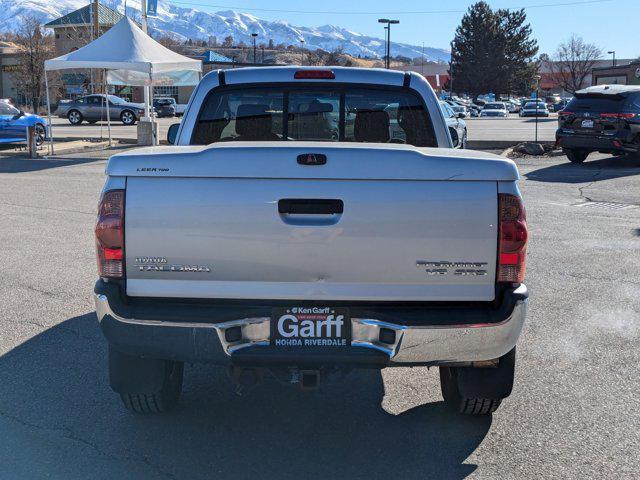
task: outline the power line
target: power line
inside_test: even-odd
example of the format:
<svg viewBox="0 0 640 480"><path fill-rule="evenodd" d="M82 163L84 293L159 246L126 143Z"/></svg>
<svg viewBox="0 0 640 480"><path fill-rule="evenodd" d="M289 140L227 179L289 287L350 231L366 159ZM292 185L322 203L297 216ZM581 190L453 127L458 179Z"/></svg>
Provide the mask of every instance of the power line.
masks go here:
<svg viewBox="0 0 640 480"><path fill-rule="evenodd" d="M176 0L171 0L170 3L181 5L206 7L250 11L277 13L316 14L347 15L381 15L388 14L390 11L323 11L301 10L254 8L240 7L236 5L219 5ZM534 4L516 7L509 7L514 10L525 9L586 5L612 2L615 0L577 0L555 3ZM437 10L415 11L393 11L394 15L417 15L465 13L466 10Z"/></svg>

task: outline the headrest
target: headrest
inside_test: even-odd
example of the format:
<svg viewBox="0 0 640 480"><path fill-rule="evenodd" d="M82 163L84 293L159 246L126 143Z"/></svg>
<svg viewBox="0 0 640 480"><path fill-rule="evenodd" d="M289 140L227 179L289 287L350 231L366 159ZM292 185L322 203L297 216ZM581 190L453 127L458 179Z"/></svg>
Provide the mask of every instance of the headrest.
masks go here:
<svg viewBox="0 0 640 480"><path fill-rule="evenodd" d="M390 137L389 133L390 119L387 111L377 110L361 110L356 112L354 127L354 136L356 141L360 142L385 143L389 141Z"/></svg>
<svg viewBox="0 0 640 480"><path fill-rule="evenodd" d="M242 104L238 106L236 114L236 121L235 130L238 135L256 138L262 137L271 133L272 127L272 122L271 115L267 113L268 105L260 104Z"/></svg>

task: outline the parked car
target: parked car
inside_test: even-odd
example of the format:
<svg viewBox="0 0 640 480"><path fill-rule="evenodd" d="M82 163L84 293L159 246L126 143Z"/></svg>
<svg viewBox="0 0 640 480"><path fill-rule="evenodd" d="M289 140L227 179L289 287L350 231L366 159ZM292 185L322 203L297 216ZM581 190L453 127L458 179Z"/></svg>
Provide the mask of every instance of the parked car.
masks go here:
<svg viewBox="0 0 640 480"><path fill-rule="evenodd" d="M480 112L483 108L481 106L474 103L470 103L468 107L469 111L471 117L479 117Z"/></svg>
<svg viewBox="0 0 640 480"><path fill-rule="evenodd" d="M597 151L605 153L636 155L640 155L640 86L622 85L597 85L576 92L574 97L558 115L558 128L556 132L556 141L572 163L583 163L590 152Z"/></svg>
<svg viewBox="0 0 640 480"><path fill-rule="evenodd" d="M46 129L47 123L45 119L38 115L27 113L15 107L8 102L0 101L0 144L23 142L27 141L27 127L34 127L37 145L41 145L46 140Z"/></svg>
<svg viewBox="0 0 640 480"><path fill-rule="evenodd" d="M519 114L520 117L527 117L531 116L548 117L549 115L549 111L546 104L541 101L536 102L534 101L532 102L527 102L520 111Z"/></svg>
<svg viewBox="0 0 640 480"><path fill-rule="evenodd" d="M170 97L157 97L153 99L153 106L156 113L157 117L172 117L176 115L176 102L174 98Z"/></svg>
<svg viewBox="0 0 640 480"><path fill-rule="evenodd" d="M489 102L491 103L486 103L480 112L480 117L508 117L509 113L506 106L504 102Z"/></svg>
<svg viewBox="0 0 640 480"><path fill-rule="evenodd" d="M78 98L69 102L60 102L54 115L63 118L67 118L72 125L79 125L85 120L90 123L94 123L98 121L106 121L107 117L104 98L104 94L93 94ZM119 97L113 95L109 95L109 104L110 108L109 113L111 120L119 120L125 125L134 125L145 113L143 104L129 102Z"/></svg>
<svg viewBox="0 0 640 480"><path fill-rule="evenodd" d="M232 381L271 370L275 377L310 390L318 387L327 373L360 367L439 366L444 402L462 414L491 414L511 392L514 379L515 345L525 320L528 294L524 283L527 230L524 206L517 186L518 170L512 160L484 152L454 149L434 91L420 74L387 70L335 67L264 67L233 70L233 75L213 72L204 76L192 94L191 106L182 122L168 128L169 146L123 152L109 158L95 229L99 278L94 289L97 317L108 344L109 381L127 408L139 414L169 410L177 404L182 387L185 361L229 366ZM338 135L326 128L322 142L313 126L338 123ZM392 113L403 134L391 137Z"/></svg>
<svg viewBox="0 0 640 480"><path fill-rule="evenodd" d="M456 111L454 107L445 102L440 102L440 106L451 137L454 148L459 148L463 149L466 148L467 138L467 128L466 123L463 119L466 115L461 111Z"/></svg>

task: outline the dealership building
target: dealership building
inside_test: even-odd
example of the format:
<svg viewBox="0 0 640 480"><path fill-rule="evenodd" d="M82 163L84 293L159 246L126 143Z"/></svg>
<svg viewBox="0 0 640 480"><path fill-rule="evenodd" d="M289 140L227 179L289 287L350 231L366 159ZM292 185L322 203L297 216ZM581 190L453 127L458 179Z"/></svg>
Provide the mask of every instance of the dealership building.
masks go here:
<svg viewBox="0 0 640 480"><path fill-rule="evenodd" d="M600 67L593 68L592 73L592 85L611 84L634 85L640 85L640 59L626 63L619 63L614 66Z"/></svg>

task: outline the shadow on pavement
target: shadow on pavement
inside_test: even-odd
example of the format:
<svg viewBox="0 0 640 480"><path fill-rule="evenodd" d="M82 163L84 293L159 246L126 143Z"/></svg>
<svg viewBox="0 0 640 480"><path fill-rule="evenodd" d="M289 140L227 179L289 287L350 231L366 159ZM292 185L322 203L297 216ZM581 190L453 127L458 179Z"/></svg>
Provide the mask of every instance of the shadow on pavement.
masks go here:
<svg viewBox="0 0 640 480"><path fill-rule="evenodd" d="M38 171L67 166L98 162L105 160L101 158L47 159L31 159L12 156L13 157L0 157L0 173L21 173Z"/></svg>
<svg viewBox="0 0 640 480"><path fill-rule="evenodd" d="M566 160L566 163L555 164L550 166L535 170L525 174L528 180L547 182L575 183L594 182L636 175L640 175L640 160L634 159L624 156L615 156L591 161L588 158L583 164L574 164Z"/></svg>
<svg viewBox="0 0 640 480"><path fill-rule="evenodd" d="M556 122L559 120L555 117L538 117L538 123L549 123ZM535 123L536 121L535 117L520 117L523 118L523 123Z"/></svg>
<svg viewBox="0 0 640 480"><path fill-rule="evenodd" d="M107 384L105 346L93 312L70 319L47 330L0 357L0 425L10 433L0 431L0 450L14 452L12 461L3 466L3 474L10 478L122 478L122 471L130 472L130 478L290 478L297 479L358 478L464 478L476 469L476 465L463 463L482 441L490 428L491 418L462 417L449 412L441 401L419 406L396 416L386 413L380 405L384 390L380 372L356 371L344 381L310 393L268 382L240 397L233 393L224 369L200 365L186 368L183 400L178 410L166 415L138 417L126 412ZM26 430L29 435L26 442L18 433ZM48 444L38 440L45 435L50 438Z"/></svg>

